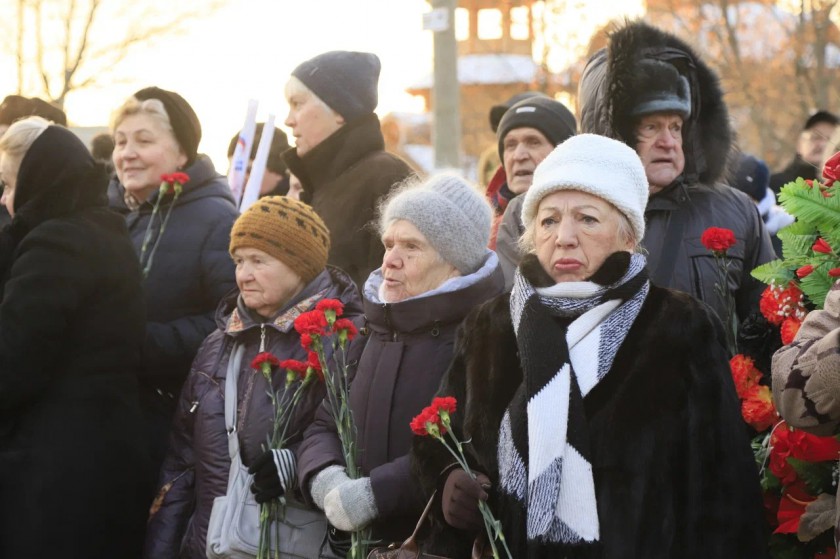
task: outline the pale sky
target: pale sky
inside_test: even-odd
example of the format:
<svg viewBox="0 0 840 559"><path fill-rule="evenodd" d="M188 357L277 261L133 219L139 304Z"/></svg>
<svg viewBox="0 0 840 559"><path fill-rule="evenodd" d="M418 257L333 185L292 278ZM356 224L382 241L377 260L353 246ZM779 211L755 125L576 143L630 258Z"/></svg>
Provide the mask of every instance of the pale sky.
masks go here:
<svg viewBox="0 0 840 559"><path fill-rule="evenodd" d="M160 39L151 45L138 47L109 75L101 76L107 85L82 90L68 96L65 109L72 124L84 126L106 125L112 111L136 90L151 85L177 91L187 99L197 112L204 130L200 151L210 154L222 174L227 171L225 153L229 139L242 126L249 98L261 102L257 120L263 120L272 111L280 128L288 110L283 97L283 87L291 71L302 61L329 50L362 50L376 53L382 61L378 115L394 111L420 112L423 103L404 92L405 87L432 70L432 33L422 29L422 15L431 9L426 0L230 0L225 6L188 25L184 34ZM570 26L593 26L606 21L611 15L638 13L640 0L591 0L579 11L562 21ZM3 95L15 91L14 69L8 57L0 61L0 76L6 76ZM202 5L202 0L182 0L177 6ZM121 25L104 26L107 33L119 33Z"/></svg>

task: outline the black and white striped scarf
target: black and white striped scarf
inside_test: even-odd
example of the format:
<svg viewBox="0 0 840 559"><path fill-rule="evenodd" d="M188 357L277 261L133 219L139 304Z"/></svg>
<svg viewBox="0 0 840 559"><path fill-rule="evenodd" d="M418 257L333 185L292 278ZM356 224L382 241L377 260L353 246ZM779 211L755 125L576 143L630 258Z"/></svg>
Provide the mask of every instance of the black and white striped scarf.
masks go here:
<svg viewBox="0 0 840 559"><path fill-rule="evenodd" d="M507 501L513 501L525 515L528 541L565 544L592 544L600 540L596 497L589 452L589 439L583 399L610 370L615 356L640 310L649 291L645 257L636 253L628 259L627 271L617 282L604 286L590 281L561 283L545 288L536 288L517 270L510 299L510 309L524 375L523 381L505 412L501 425L498 449L500 489ZM571 321L565 329L556 316Z"/></svg>

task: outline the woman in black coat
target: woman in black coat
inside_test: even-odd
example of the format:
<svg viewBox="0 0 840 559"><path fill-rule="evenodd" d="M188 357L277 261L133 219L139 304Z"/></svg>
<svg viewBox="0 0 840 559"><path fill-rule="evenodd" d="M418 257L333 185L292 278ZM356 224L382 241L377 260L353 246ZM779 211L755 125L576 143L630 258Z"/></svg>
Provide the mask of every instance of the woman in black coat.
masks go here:
<svg viewBox="0 0 840 559"><path fill-rule="evenodd" d="M676 557L752 558L765 556L759 480L730 373L721 327L709 308L688 296L649 284L644 256L635 252L636 240L643 238L647 183L645 171L633 150L620 142L596 135L579 135L559 146L538 166L523 205L524 241L530 251L517 269L512 292L483 304L465 319L456 345L454 361L438 393L457 398L452 429L465 444L477 480L456 466L443 445L430 437L414 438L414 465L428 494L438 488L431 552L466 558L475 535L485 531L477 499L487 500L501 524L513 558L669 559Z"/></svg>
<svg viewBox="0 0 840 559"><path fill-rule="evenodd" d="M137 557L141 549L149 487L144 475L148 460L141 424L136 375L139 366L145 319L139 267L123 220L107 208L107 177L75 135L36 116L13 124L0 141L0 174L5 184L2 201L13 216L12 224L0 233L3 292L0 319L0 557L31 558L51 557L84 558Z"/></svg>
<svg viewBox="0 0 840 559"><path fill-rule="evenodd" d="M117 180L108 187L111 206L124 214L131 238L145 273L144 284L147 318L141 377L141 405L145 415L155 478L165 453L169 429L180 391L200 344L215 329L214 312L221 298L235 287L234 268L228 253L230 231L238 213L226 179L216 172L208 156L196 153L202 132L197 116L187 101L175 92L149 87L137 92L116 111L112 124L115 146L113 157ZM160 195L161 176L178 171L188 174L189 179L176 199L172 193ZM171 216L164 230L162 221L171 209ZM160 201L158 213L153 215L155 204Z"/></svg>

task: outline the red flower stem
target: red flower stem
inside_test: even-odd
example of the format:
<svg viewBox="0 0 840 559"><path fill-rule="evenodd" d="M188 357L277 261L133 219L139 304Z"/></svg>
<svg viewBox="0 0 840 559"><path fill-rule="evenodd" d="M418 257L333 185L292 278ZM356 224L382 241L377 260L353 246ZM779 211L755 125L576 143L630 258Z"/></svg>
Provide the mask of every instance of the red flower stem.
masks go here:
<svg viewBox="0 0 840 559"><path fill-rule="evenodd" d="M162 223L156 239L151 251L147 262L143 271L143 277L146 278L150 272L154 257L164 233L174 207L180 194L180 190L176 189L172 201L167 210L166 215ZM159 196L156 202L155 210L159 207L160 199L163 196Z"/></svg>

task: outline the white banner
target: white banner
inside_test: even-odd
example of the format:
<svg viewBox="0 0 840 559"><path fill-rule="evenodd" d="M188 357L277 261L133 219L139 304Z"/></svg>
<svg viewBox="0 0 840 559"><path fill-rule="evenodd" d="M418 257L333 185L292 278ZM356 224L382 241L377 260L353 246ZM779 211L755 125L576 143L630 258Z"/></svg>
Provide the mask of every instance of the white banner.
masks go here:
<svg viewBox="0 0 840 559"><path fill-rule="evenodd" d="M270 151L273 139L275 128L274 124L275 120L275 115L269 113L267 121L264 124L260 141L255 158L252 164L249 178L240 205L240 212L244 213L260 196L260 189L265 171L268 155Z"/></svg>
<svg viewBox="0 0 840 559"><path fill-rule="evenodd" d="M248 104L248 108L244 125L240 133L233 155L228 177L228 181L234 198L237 204L239 203L243 193L243 189L253 143L256 125L256 115L258 107L258 100L251 99Z"/></svg>

